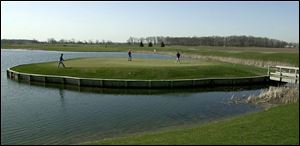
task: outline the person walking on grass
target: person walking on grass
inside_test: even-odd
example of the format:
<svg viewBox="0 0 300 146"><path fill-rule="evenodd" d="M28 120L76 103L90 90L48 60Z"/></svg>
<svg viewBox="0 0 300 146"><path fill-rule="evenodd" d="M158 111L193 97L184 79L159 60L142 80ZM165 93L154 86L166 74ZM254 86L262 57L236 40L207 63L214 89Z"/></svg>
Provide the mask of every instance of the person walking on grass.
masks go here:
<svg viewBox="0 0 300 146"><path fill-rule="evenodd" d="M62 53L59 60L58 68L59 68L61 63L63 67L64 69L65 67L65 66L63 62L64 61L63 56L63 55Z"/></svg>
<svg viewBox="0 0 300 146"><path fill-rule="evenodd" d="M131 49L129 49L128 54L128 61L132 61L132 53Z"/></svg>
<svg viewBox="0 0 300 146"><path fill-rule="evenodd" d="M178 51L176 55L177 57L177 63L180 62L180 53Z"/></svg>

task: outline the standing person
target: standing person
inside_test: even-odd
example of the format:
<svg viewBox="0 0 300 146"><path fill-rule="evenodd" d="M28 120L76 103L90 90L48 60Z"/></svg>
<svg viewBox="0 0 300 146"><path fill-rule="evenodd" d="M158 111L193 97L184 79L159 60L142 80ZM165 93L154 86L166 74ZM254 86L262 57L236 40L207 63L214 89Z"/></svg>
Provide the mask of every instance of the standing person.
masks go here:
<svg viewBox="0 0 300 146"><path fill-rule="evenodd" d="M178 51L176 55L177 57L177 62L180 62L180 53Z"/></svg>
<svg viewBox="0 0 300 146"><path fill-rule="evenodd" d="M128 61L132 61L132 53L131 49L129 49L128 54Z"/></svg>
<svg viewBox="0 0 300 146"><path fill-rule="evenodd" d="M63 66L64 69L65 67L65 66L63 62L64 61L63 56L63 55L62 53L59 60L58 69L61 63Z"/></svg>

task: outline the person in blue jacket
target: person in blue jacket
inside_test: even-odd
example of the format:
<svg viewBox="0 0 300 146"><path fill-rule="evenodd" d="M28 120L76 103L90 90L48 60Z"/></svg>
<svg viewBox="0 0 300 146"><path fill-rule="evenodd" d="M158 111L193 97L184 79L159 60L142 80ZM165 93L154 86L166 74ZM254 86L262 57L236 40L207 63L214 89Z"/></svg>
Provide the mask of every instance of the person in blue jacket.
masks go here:
<svg viewBox="0 0 300 146"><path fill-rule="evenodd" d="M63 62L64 61L63 56L63 55L62 53L59 60L58 68L59 68L61 63L63 67L64 69L65 67L65 66Z"/></svg>

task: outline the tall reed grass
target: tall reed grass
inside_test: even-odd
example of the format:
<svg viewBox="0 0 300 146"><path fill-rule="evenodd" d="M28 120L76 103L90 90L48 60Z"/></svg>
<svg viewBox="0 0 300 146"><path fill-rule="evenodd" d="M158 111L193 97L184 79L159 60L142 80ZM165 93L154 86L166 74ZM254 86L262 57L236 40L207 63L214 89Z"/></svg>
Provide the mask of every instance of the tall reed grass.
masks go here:
<svg viewBox="0 0 300 146"><path fill-rule="evenodd" d="M299 86L283 86L275 87L271 86L267 89L263 90L262 91L259 95L255 96L242 97L238 96L234 96L234 95L230 98L229 103L238 104L245 104L249 103L256 104L265 105L268 107L267 105L277 105L281 104L298 103L299 101Z"/></svg>
<svg viewBox="0 0 300 146"><path fill-rule="evenodd" d="M288 63L279 62L275 61L270 61L256 60L244 59L229 57L211 56L192 55L185 55L185 57L195 59L213 60L219 61L232 63L239 64L250 65L258 67L264 67L280 65L285 66L294 66Z"/></svg>
<svg viewBox="0 0 300 146"><path fill-rule="evenodd" d="M268 87L270 88L263 91L257 96L249 96L246 100L247 103L253 103L258 104L263 103L278 104L282 104L295 103L299 102L299 88L297 87L291 87L282 86L278 87Z"/></svg>

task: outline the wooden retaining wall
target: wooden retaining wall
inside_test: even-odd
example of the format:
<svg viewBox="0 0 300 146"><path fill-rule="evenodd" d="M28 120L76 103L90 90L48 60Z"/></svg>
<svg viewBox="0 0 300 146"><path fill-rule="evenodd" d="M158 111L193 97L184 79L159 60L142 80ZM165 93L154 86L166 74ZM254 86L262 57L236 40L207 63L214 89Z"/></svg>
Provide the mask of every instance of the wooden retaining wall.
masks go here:
<svg viewBox="0 0 300 146"><path fill-rule="evenodd" d="M219 86L227 86L243 85L258 84L265 83L270 81L269 76L262 76L246 77L224 78L216 78L194 79L187 79L165 80L140 80L118 79L107 79L87 78L83 78L64 76L44 75L36 74L32 74L22 73L14 71L9 68L7 71L7 77L14 80L21 81L35 82L50 83L64 84L80 86L95 87L121 88L170 88L193 87L203 87L212 86L210 87Z"/></svg>

